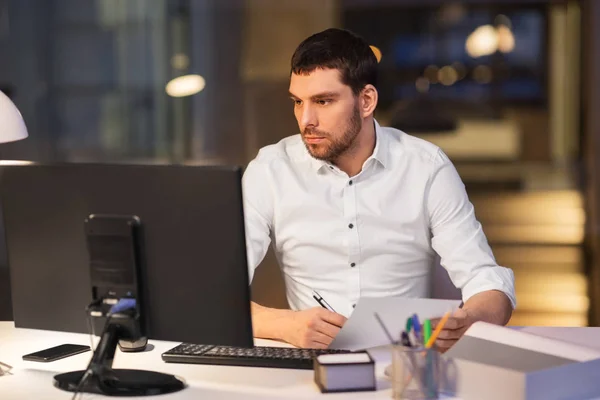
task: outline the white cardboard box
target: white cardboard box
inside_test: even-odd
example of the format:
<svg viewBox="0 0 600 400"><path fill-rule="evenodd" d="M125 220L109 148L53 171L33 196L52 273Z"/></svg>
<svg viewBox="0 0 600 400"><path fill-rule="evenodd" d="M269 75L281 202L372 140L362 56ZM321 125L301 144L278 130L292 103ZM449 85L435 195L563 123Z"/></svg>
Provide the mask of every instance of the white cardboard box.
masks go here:
<svg viewBox="0 0 600 400"><path fill-rule="evenodd" d="M441 390L465 400L519 400L541 399L545 400L562 399L568 400L600 398L600 353L598 349L590 348L501 326L478 322L471 327L465 334L443 357L443 368L446 372L446 378L441 385Z"/></svg>

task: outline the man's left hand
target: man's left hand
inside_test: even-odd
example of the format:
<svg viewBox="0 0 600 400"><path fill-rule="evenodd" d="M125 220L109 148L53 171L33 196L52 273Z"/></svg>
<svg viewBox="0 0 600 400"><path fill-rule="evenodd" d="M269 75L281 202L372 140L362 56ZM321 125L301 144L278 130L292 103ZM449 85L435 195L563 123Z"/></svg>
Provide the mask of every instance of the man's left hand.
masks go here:
<svg viewBox="0 0 600 400"><path fill-rule="evenodd" d="M469 327L475 322L466 310L462 309L457 309L448 319L437 339L435 343L440 352L444 353L458 341ZM440 322L441 318L431 319L432 325L432 332Z"/></svg>

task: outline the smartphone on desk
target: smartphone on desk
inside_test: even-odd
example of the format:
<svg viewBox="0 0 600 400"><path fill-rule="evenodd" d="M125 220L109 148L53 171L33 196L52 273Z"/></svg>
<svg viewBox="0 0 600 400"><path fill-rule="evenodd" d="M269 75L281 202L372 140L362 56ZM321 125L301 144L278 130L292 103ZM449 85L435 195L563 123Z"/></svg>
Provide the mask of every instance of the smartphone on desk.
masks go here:
<svg viewBox="0 0 600 400"><path fill-rule="evenodd" d="M85 352L90 351L90 346L71 344L64 344L57 346L53 347L32 353L22 356L23 360L29 361L44 362L49 362L57 360Z"/></svg>

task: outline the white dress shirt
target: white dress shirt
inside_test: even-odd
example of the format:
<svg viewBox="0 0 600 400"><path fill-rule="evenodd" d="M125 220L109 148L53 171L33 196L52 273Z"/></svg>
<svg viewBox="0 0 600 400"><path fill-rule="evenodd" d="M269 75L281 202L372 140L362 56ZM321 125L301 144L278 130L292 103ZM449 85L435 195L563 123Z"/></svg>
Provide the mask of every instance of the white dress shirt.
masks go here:
<svg viewBox="0 0 600 400"><path fill-rule="evenodd" d="M349 316L360 297L404 296L409 297L428 297L431 270L437 252L454 285L462 290L463 301L480 292L494 289L504 292L515 308L514 277L512 270L498 266L457 171L439 147L395 129L382 127L375 121L376 143L373 154L364 163L360 173L352 178L332 164L312 158L299 135L288 137L276 144L264 147L246 169L243 180L244 206L250 279L272 243L285 281L288 302L293 310L300 310L318 306L311 294L315 289L338 313Z"/></svg>

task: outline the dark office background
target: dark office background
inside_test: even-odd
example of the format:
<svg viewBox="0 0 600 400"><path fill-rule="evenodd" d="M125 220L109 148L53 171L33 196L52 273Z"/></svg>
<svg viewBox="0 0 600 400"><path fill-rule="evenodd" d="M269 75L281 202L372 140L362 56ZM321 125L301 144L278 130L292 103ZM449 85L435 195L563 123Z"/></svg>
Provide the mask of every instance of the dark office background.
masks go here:
<svg viewBox="0 0 600 400"><path fill-rule="evenodd" d="M0 89L9 95L21 110L31 135L27 140L0 146L0 158L39 161L216 164L246 164L263 147L297 131L287 94L289 59L298 43L312 33L333 26L349 28L364 36L380 53L381 101L376 117L382 124L393 126L440 145L454 161L466 185L499 262L515 269L519 306L511 324L580 326L599 323L597 236L599 178L596 173L600 122L597 111L600 107L600 6L593 0L465 1L403 0L0 0ZM286 305L274 258L270 253L253 286L255 299L269 305ZM198 92L181 98L168 94L167 84L177 77L199 75L205 86ZM4 251L0 251L0 318L10 318L8 277Z"/></svg>

